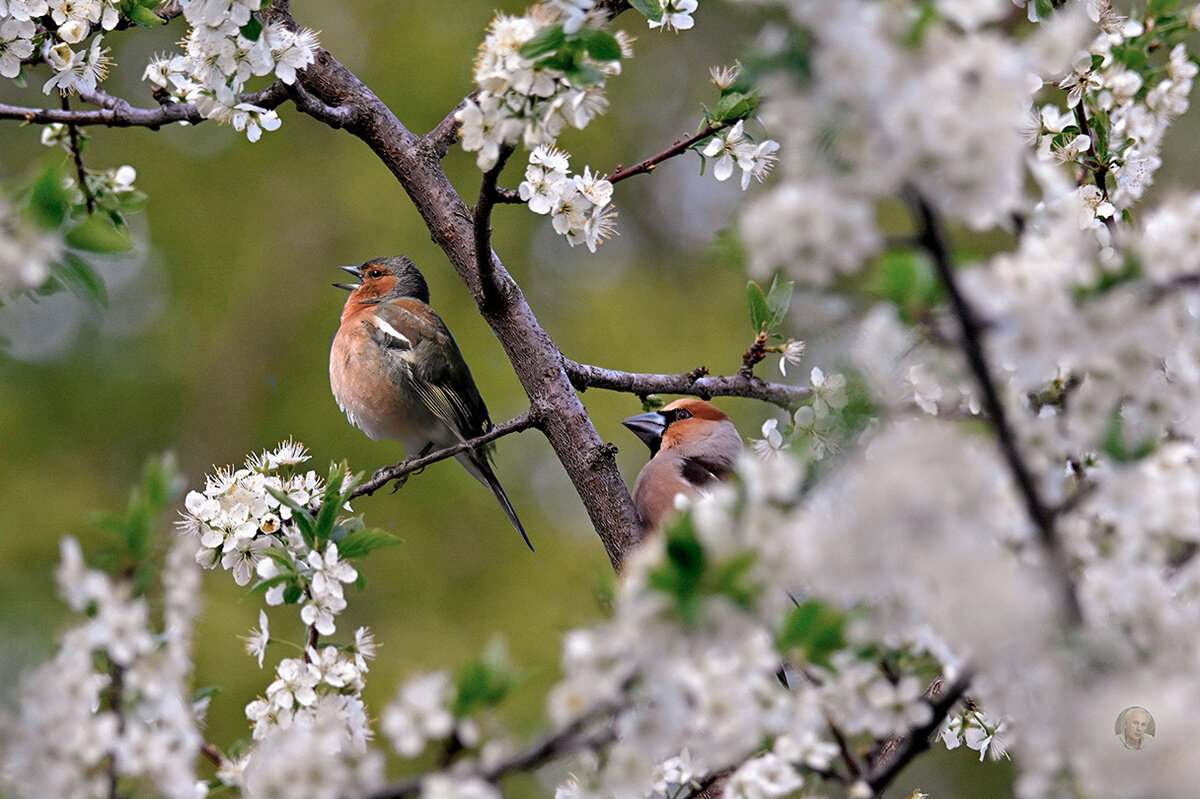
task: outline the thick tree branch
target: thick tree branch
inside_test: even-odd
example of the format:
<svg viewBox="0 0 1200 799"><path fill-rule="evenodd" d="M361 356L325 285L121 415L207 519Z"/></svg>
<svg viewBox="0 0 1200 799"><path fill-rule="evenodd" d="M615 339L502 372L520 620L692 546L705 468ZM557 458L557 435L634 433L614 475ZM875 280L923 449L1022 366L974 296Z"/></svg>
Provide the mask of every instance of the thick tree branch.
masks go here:
<svg viewBox="0 0 1200 799"><path fill-rule="evenodd" d="M995 431L997 441L1028 515L1035 527L1047 559L1052 578L1056 581L1067 623L1077 625L1082 619L1082 613L1069 565L1057 533L1055 513L1042 497L1032 472L1022 454L1016 433L1010 422L987 361L982 340L984 329L974 310L961 290L954 272L949 247L936 212L918 191L910 187L904 193L920 228L919 241L934 262L936 272L950 299L952 311L960 326L962 349L982 394L983 406Z"/></svg>
<svg viewBox="0 0 1200 799"><path fill-rule="evenodd" d="M629 492L615 464L614 453L600 438L564 370L561 352L543 328L499 258L492 257L492 270L498 301L489 303L479 277L472 216L439 163L446 144L448 122L439 136L424 138L414 135L374 93L326 50L319 49L314 63L298 74L303 89L328 107L355 107L354 120L345 128L370 147L405 189L430 231L475 300L482 316L496 334L541 422L541 428L576 489L615 569L619 569L626 553L639 539L641 534ZM262 13L267 21L277 19L294 27L295 23L277 4Z"/></svg>
<svg viewBox="0 0 1200 799"><path fill-rule="evenodd" d="M291 98L298 110L315 118L336 129L344 128L354 122L358 108L352 105L335 107L324 104L305 91L301 83L297 82L286 86L287 93Z"/></svg>
<svg viewBox="0 0 1200 799"><path fill-rule="evenodd" d="M708 376L707 368L702 366L691 372L682 374L657 374L622 372L580 363L564 358L563 365L574 386L581 391L591 388L597 388L634 394L641 398L658 393L691 395L706 399L718 396L731 396L755 399L773 404L790 411L796 410L812 393L808 388L766 382L756 377L740 374L729 376Z"/></svg>
<svg viewBox="0 0 1200 799"><path fill-rule="evenodd" d="M425 455L413 455L393 466L381 468L370 479L355 487L349 498L372 494L393 480L400 480L402 485L407 476L431 464L454 456L462 452L474 449L507 435L520 432L539 425L539 417L531 410L519 416L495 426L483 435Z"/></svg>
<svg viewBox="0 0 1200 799"><path fill-rule="evenodd" d="M619 168L607 177L608 181L614 184L634 175L651 172L662 162L682 154L696 144L708 138L717 132L730 126L731 121L710 124L694 136L678 140L673 145L662 152L628 168Z"/></svg>

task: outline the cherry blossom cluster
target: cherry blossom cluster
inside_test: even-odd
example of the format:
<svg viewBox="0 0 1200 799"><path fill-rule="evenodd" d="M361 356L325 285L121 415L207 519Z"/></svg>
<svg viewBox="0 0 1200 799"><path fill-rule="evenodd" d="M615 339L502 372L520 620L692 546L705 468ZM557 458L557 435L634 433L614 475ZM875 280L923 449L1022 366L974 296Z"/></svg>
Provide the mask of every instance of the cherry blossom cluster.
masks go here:
<svg viewBox="0 0 1200 799"><path fill-rule="evenodd" d="M744 132L744 120L738 120L733 126L715 135L703 149L702 154L707 158L717 158L713 168L713 175L719 181L727 180L733 173L735 166L742 171L741 188L745 191L749 186L752 178L762 181L775 163L779 146L778 142L769 139L757 144L748 138Z"/></svg>
<svg viewBox="0 0 1200 799"><path fill-rule="evenodd" d="M1150 3L1145 17L1122 19L1102 0L1055 9L1016 41L994 25L1013 10L1004 2L935 3L937 13L920 25L866 2L790 4L811 39L812 82L781 73L764 112L768 129L786 132L781 181L743 215L741 227L753 270L783 269L813 285L862 288L885 267L910 275L906 290L845 319L854 369L879 409L879 418L850 441L814 483L794 495L791 513L776 526L804 552L790 572L809 594L845 608L869 608L857 632L920 641L950 679L972 668L970 700L954 707L940 732L944 744L1016 759L1018 796L1114 796L1165 791L1200 778L1195 761L1177 757L1177 746L1200 732L1198 723L1177 709L1200 694L1187 672L1198 653L1200 566L1195 556L1200 335L1196 318L1200 196L1175 192L1134 217L1121 213L1145 197L1170 123L1186 109L1197 67L1179 39L1200 19L1197 9ZM915 194L927 200L952 241L972 238L964 228L1010 228L1012 245L954 269L983 336L984 358L1015 440L1009 443L1032 480L1021 492L1001 449L970 425L990 427L979 379L962 355L960 327L936 295L928 242L886 248L875 214L880 199ZM1134 696L1174 732L1136 775L1111 754L1113 720ZM762 463L770 471L792 462L781 422L768 423L756 448L776 456ZM839 727L878 736L868 717L839 714ZM830 682L853 689L856 664L841 663ZM1066 583L1079 606L1074 623L1060 589ZM1030 510L1030 494L1050 509L1040 522ZM978 95L941 106L970 84ZM990 66L971 63L986 52Z"/></svg>
<svg viewBox="0 0 1200 799"><path fill-rule="evenodd" d="M336 617L347 607L343 585L357 581L358 571L340 555L337 540L319 540L311 527L302 528L300 516L310 526L321 503L337 502L351 483L349 477L339 486L331 486L313 471L301 472L296 468L310 459L303 445L288 441L272 451L250 456L241 470L224 469L206 478L205 490L189 492L179 530L195 548L195 560L208 569L220 563L239 585L247 585L256 574L267 605L298 604L309 635L301 657L283 658L276 664L274 680L244 710L253 727L254 748L237 760L226 762L219 775L223 782L251 791L268 791L296 761L297 752L308 752L314 774L324 774L342 792L378 783L382 770L380 755L366 750L372 734L361 694L376 647L370 630L359 627L349 645L318 644L319 637L336 634ZM267 614L260 610L259 625L246 640L246 650L262 667L268 646L272 641ZM362 528L352 526L337 528L343 544ZM316 795L327 795L322 781L314 778Z"/></svg>
<svg viewBox="0 0 1200 799"><path fill-rule="evenodd" d="M120 3L113 0L85 0L74 2L59 0L8 0L0 5L0 75L13 79L21 73L22 62L33 60L35 52L40 51L55 73L42 87L46 94L57 88L62 94L94 90L107 73L109 60L102 35L96 35L89 46L84 43L97 29L112 30L121 19Z"/></svg>
<svg viewBox="0 0 1200 799"><path fill-rule="evenodd" d="M1141 198L1161 163L1160 153L1163 136L1171 122L1187 110L1191 88L1198 69L1181 42L1171 48L1164 64L1151 63L1145 56L1145 42L1158 34L1157 18L1119 18L1107 5L1096 3L1088 11L1102 29L1088 47L1079 53L1058 86L1067 90L1065 109L1049 103L1040 107L1039 157L1078 165L1091 171L1100 169L1111 173L1114 179L1111 189L1102 176L1095 185L1083 185L1077 189L1084 203L1079 223L1094 230L1106 241L1108 232L1105 221ZM1187 21L1192 28L1200 24L1200 15L1193 10Z"/></svg>
<svg viewBox="0 0 1200 799"><path fill-rule="evenodd" d="M207 477L204 491L189 491L185 501L186 511L178 524L180 532L198 539L197 562L206 569L220 567L232 572L235 582L242 586L249 584L268 548L281 547L296 553L298 560L305 562L310 553L294 528L285 527L285 523L292 518L293 508L273 491L302 506L315 505L326 488L324 480L313 470L297 474L293 468L310 460L303 445L288 442L273 451L250 456L241 469L222 469ZM281 591L272 596L274 605L283 601Z"/></svg>
<svg viewBox="0 0 1200 799"><path fill-rule="evenodd" d="M616 212L611 203L613 188L609 181L598 175L593 175L587 166L582 175L570 173L568 154L551 146L541 145L532 152L525 174L525 180L519 185L519 194L533 212L550 216L555 231L565 237L569 245L585 244L591 252L595 252L599 243L613 234Z"/></svg>
<svg viewBox="0 0 1200 799"><path fill-rule="evenodd" d="M706 776L727 769L735 770L726 788L734 796L789 797L804 786L815 787L840 754L835 734L882 739L930 722L933 710L924 696L928 682L914 673L890 674L861 653L869 650L868 638L846 625L847 642L820 653L780 633L807 594L804 542L796 524L806 511L795 505L803 473L795 461L783 458L768 464L748 458L740 465L741 485L725 487L689 507L690 514L661 536L647 542L629 565L609 623L568 633L563 646L564 679L550 693L549 716L561 725L593 708L614 707L616 738L558 789L558 796L575 799L614 795L664 798L694 789ZM914 637L899 648L910 658L951 669ZM812 626L802 622L793 629L803 637Z"/></svg>
<svg viewBox="0 0 1200 799"><path fill-rule="evenodd" d="M318 45L315 33L307 29L293 30L278 20L264 25L252 14L264 4L259 0L184 0L181 5L190 28L184 42L185 52L181 55L158 57L145 69L145 78L168 92L180 102L194 103L203 116L232 126L235 130L244 131L250 141L258 141L263 130L275 130L281 125L277 113L242 100L241 96L252 77L273 74L284 83L294 84L297 72L314 62Z"/></svg>
<svg viewBox="0 0 1200 799"><path fill-rule="evenodd" d="M808 401L796 410L781 430L778 418L767 419L762 426L762 439L750 439L752 449L759 458L769 461L790 449L795 456L820 460L839 447L838 442L844 435L843 425L837 414L849 404L846 375L836 373L826 376L822 369L815 367L810 372L811 393ZM787 361L798 362L804 347L794 346L803 342L792 342L784 348L780 364L782 370ZM800 355L790 354L798 349Z"/></svg>
<svg viewBox="0 0 1200 799"><path fill-rule="evenodd" d="M191 669L190 640L200 576L186 546L172 546L164 569L165 607L161 622L155 625L146 597L133 595L129 581L115 581L103 572L87 568L78 542L68 537L61 542L62 562L57 574L59 591L71 609L87 618L64 633L54 658L24 678L19 714L5 738L6 744L0 776L15 797L108 795L110 781L118 777L147 781L161 797L192 799L207 793L195 774L195 764L202 742L198 727L204 706L193 707L188 684Z"/></svg>
<svg viewBox="0 0 1200 799"><path fill-rule="evenodd" d="M623 36L614 37L621 50L610 58L597 59L589 53L569 72L547 63L543 52L524 56L521 51L541 32L560 22L552 16L537 12L522 16L496 15L476 59L474 77L480 91L457 112L463 149L477 153L477 166L487 172L498 162L502 148L510 148L521 142L529 149L552 144L567 125L581 130L609 105L604 90L604 79L620 73L621 57L630 57L629 44ZM570 26L576 18L566 10L565 21ZM560 3L557 9L562 16L565 8Z"/></svg>

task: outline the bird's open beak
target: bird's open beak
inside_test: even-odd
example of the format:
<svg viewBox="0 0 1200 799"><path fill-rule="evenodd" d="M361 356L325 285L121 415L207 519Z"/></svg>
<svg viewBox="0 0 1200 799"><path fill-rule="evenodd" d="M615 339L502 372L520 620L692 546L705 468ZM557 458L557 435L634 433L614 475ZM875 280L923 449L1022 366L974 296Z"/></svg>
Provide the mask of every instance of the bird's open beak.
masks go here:
<svg viewBox="0 0 1200 799"><path fill-rule="evenodd" d="M661 444L662 435L667 425L667 421L661 413L651 412L638 415L624 419L622 423L643 441L650 448L652 455L656 454Z"/></svg>
<svg viewBox="0 0 1200 799"><path fill-rule="evenodd" d="M360 266L338 266L338 268L347 272L355 277L360 282L351 284L349 283L337 283L331 284L335 287L349 291L353 291L361 285L362 272Z"/></svg>

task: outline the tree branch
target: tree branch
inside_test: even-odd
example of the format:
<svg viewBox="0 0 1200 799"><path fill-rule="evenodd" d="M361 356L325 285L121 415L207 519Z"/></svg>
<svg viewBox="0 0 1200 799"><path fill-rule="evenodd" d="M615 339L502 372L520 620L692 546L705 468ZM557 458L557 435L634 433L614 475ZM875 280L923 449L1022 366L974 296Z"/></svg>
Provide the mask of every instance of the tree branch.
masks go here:
<svg viewBox="0 0 1200 799"><path fill-rule="evenodd" d="M541 421L532 409L519 416L495 426L483 435L422 456L411 456L393 466L380 469L368 480L356 487L350 495L351 499L365 495L371 495L392 480L400 480L401 486L409 475L431 464L454 456L462 452L474 449L507 435L520 432L539 425Z"/></svg>
<svg viewBox="0 0 1200 799"><path fill-rule="evenodd" d="M478 198L473 211L473 228L476 262L483 299L483 306L494 307L501 301L498 295L499 287L495 281L494 268L495 257L491 245L491 215L496 199L499 176L506 165L514 150L511 145L501 146L496 164L483 177Z"/></svg>
<svg viewBox="0 0 1200 799"><path fill-rule="evenodd" d="M308 93L298 81L290 85L285 84L287 93L290 97L298 110L336 129L344 128L353 123L359 109L352 105L334 107L321 102Z"/></svg>
<svg viewBox="0 0 1200 799"><path fill-rule="evenodd" d="M29 124L48 124L59 123L78 126L139 127L157 129L164 125L184 121L195 124L205 121L194 105L173 103L150 109L134 107L125 101L121 100L112 106L94 110L70 110L24 107L0 104L0 119L20 120Z"/></svg>
<svg viewBox="0 0 1200 799"><path fill-rule="evenodd" d="M0 104L0 119L15 119L30 124L51 124L58 123L75 126L144 127L156 130L164 125L179 122L197 124L206 121L194 104L169 102L152 109L133 106L125 99L109 94L100 88L80 95L85 102L98 106L98 110L55 109L24 107ZM269 110L281 105L289 97L286 85L279 81L260 91L241 95L238 100Z"/></svg>
<svg viewBox="0 0 1200 799"><path fill-rule="evenodd" d="M1067 623L1075 626L1082 621L1082 612L1067 560L1057 534L1055 513L1042 498L1031 470L1024 458L1015 432L1010 422L989 367L982 342L983 326L959 286L954 272L949 247L936 212L918 191L909 186L905 191L906 198L920 227L919 242L933 260L937 274L951 301L951 307L961 329L961 344L970 369L981 391L984 408L990 418L1000 448L1030 519L1034 525L1047 558L1052 576L1057 583Z"/></svg>
<svg viewBox="0 0 1200 799"><path fill-rule="evenodd" d="M66 127L68 133L70 149L76 171L78 185L84 196L87 213L91 215L95 210L96 199L86 180L87 172L82 158L80 134L78 126L69 123ZM71 110L69 96L65 94L61 96L62 109L69 112Z"/></svg>
<svg viewBox="0 0 1200 799"><path fill-rule="evenodd" d="M520 771L529 771L551 760L583 749L600 747L616 739L615 725L611 724L611 717L617 708L612 705L605 705L581 716L561 730L546 737L490 768L459 775L465 778L474 776L494 784L507 774ZM388 787L372 795L369 799L400 799L419 795L425 774ZM595 723L604 721L609 722L597 729L591 729Z"/></svg>
<svg viewBox="0 0 1200 799"><path fill-rule="evenodd" d="M890 757L874 765L863 778L878 796L908 763L920 753L930 748L930 738L941 725L954 705L963 695L969 687L972 677L971 673L965 673L940 696L935 702L931 702L932 718L924 725L910 730L893 749Z"/></svg>
<svg viewBox="0 0 1200 799"><path fill-rule="evenodd" d="M465 106L466 102L476 96L478 92L474 92L463 100L452 110L423 138L427 145L437 153L439 160L447 155L450 148L457 139L460 124L456 117L457 113Z"/></svg>
<svg viewBox="0 0 1200 799"><path fill-rule="evenodd" d="M656 155L628 168L619 168L607 177L608 181L614 184L634 175L652 172L660 163L685 152L693 146L723 129L729 127L732 123L727 121L708 125L701 131L693 136L676 141L673 146Z"/></svg>
<svg viewBox="0 0 1200 799"><path fill-rule="evenodd" d="M542 326L502 263L493 253L492 270L500 301L488 303L477 266L472 216L442 168L440 150L445 147L447 122L440 137L423 138L413 134L369 88L324 49L318 49L314 63L297 74L304 89L329 107L353 106L357 111L346 130L362 140L393 173L425 221L434 242L440 246L471 293L482 316L496 334L541 422L540 427L572 482L614 567L619 570L627 551L639 540L641 533L629 491L616 467L613 450L600 438L565 371L561 352ZM296 28L294 20L276 5L263 11L264 21L277 20Z"/></svg>
<svg viewBox="0 0 1200 799"><path fill-rule="evenodd" d="M770 403L790 411L796 410L810 396L810 388L766 382L756 377L740 374L729 376L708 376L708 369L703 366L684 374L657 374L622 372L580 363L564 358L563 365L574 386L581 392L591 387L634 394L641 398L658 393L691 395L706 399L717 396L730 396L754 399Z"/></svg>

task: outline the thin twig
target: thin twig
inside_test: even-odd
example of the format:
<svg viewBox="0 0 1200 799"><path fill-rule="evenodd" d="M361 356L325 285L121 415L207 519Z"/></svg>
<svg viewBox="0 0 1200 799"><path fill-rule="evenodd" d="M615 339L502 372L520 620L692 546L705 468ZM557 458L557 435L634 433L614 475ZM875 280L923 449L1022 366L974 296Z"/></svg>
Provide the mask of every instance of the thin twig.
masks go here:
<svg viewBox="0 0 1200 799"><path fill-rule="evenodd" d="M615 704L601 706L578 718L558 732L551 734L519 752L487 769L481 769L473 775L469 773L458 774L464 778L474 776L493 784L509 773L529 771L553 759L587 748L597 748L613 741L616 737L615 725L611 723L611 718L618 708ZM419 795L425 774L393 785L371 795L370 799L400 799ZM592 729L597 723L603 723L598 729Z"/></svg>
<svg viewBox="0 0 1200 799"><path fill-rule="evenodd" d="M453 143L457 140L460 124L457 118L458 112L463 109L467 102L474 99L478 93L478 89L466 98L465 98L453 109L428 133L423 138L424 142L430 147L440 160L445 157Z"/></svg>
<svg viewBox="0 0 1200 799"><path fill-rule="evenodd" d="M753 378L753 373L754 367L766 357L766 349L767 333L760 333L752 344L743 355L743 363L739 370L739 375L747 379Z"/></svg>
<svg viewBox="0 0 1200 799"><path fill-rule="evenodd" d="M1095 184L1101 193L1104 201L1110 200L1106 177L1109 171L1108 165L1099 159L1095 137L1093 136L1082 100L1074 107L1074 113L1082 134L1088 136L1089 142L1088 152L1097 165L1097 169L1091 170ZM1102 219L1111 233L1115 229L1116 221L1114 215L1110 215Z"/></svg>
<svg viewBox="0 0 1200 799"><path fill-rule="evenodd" d="M964 695L970 684L972 677L971 673L965 673L935 701L929 703L932 713L930 721L919 727L911 729L899 742L886 760L875 764L862 778L872 789L878 795L913 758L930 747L930 738L941 725L956 702Z"/></svg>
<svg viewBox="0 0 1200 799"><path fill-rule="evenodd" d="M1071 625L1077 625L1082 619L1082 612L1066 558L1057 534L1055 514L1041 496L1031 470L1022 454L1016 434L1010 422L989 367L982 342L983 326L959 286L952 264L949 247L936 212L919 192L909 186L904 193L920 226L919 242L933 260L936 272L951 301L951 307L961 329L961 344L969 366L981 391L984 408L990 418L999 446L1047 557L1053 578L1058 582L1066 620Z"/></svg>
<svg viewBox="0 0 1200 799"><path fill-rule="evenodd" d="M132 106L128 101L98 89L81 95L85 101L100 106L98 110L75 110L23 107L0 103L0 120L7 119L21 120L29 124L49 124L58 123L77 126L144 127L156 129L168 124L179 122L197 124L206 121L194 104L169 102L152 109ZM277 82L262 91L244 94L239 97L239 102L245 102L268 110L278 107L288 96L285 83Z"/></svg>
<svg viewBox="0 0 1200 799"><path fill-rule="evenodd" d="M86 209L89 216L95 212L95 197L89 186L86 178L87 174L82 157L79 127L69 122L66 126L69 138L70 148L72 154L77 175L77 181L85 199ZM61 98L62 109L67 112L71 111L69 95L63 94Z"/></svg>
<svg viewBox="0 0 1200 799"><path fill-rule="evenodd" d="M392 480L402 480L412 473L434 463L454 456L465 451L475 449L504 436L520 432L536 426L540 423L540 416L531 409L520 415L493 427L487 432L480 436L422 456L409 457L393 466L380 469L370 479L359 485L350 493L350 499L365 495L371 495Z"/></svg>
<svg viewBox="0 0 1200 799"><path fill-rule="evenodd" d="M846 737L828 710L822 709L822 713L838 747L840 755L848 770L848 782L855 782L859 777L863 770L851 748Z"/></svg>
<svg viewBox="0 0 1200 799"><path fill-rule="evenodd" d="M484 294L484 308L497 308L498 298L498 289L494 275L494 263L491 242L491 214L497 198L497 188L499 177L514 149L511 145L503 145L500 150L496 164L483 177L477 202L472 212L476 260L481 289Z"/></svg>
<svg viewBox="0 0 1200 799"><path fill-rule="evenodd" d="M756 377L739 374L728 376L708 376L708 368L701 366L689 373L677 374L658 374L623 372L580 363L564 358L564 368L577 390L583 391L589 388L597 388L634 394L643 399L651 394L678 394L695 396L705 399L717 396L730 396L755 399L773 404L790 411L797 409L812 394L809 388L766 382Z"/></svg>
<svg viewBox="0 0 1200 799"><path fill-rule="evenodd" d="M225 766L225 760L216 746L208 742L203 742L200 749L200 753L211 762L219 768Z"/></svg>
<svg viewBox="0 0 1200 799"><path fill-rule="evenodd" d="M725 121L717 123L711 123L698 133L685 139L677 140L673 145L662 152L628 168L619 168L607 177L607 181L614 184L634 175L652 172L660 163L685 152L696 144L708 138L717 132L731 126L733 121Z"/></svg>

